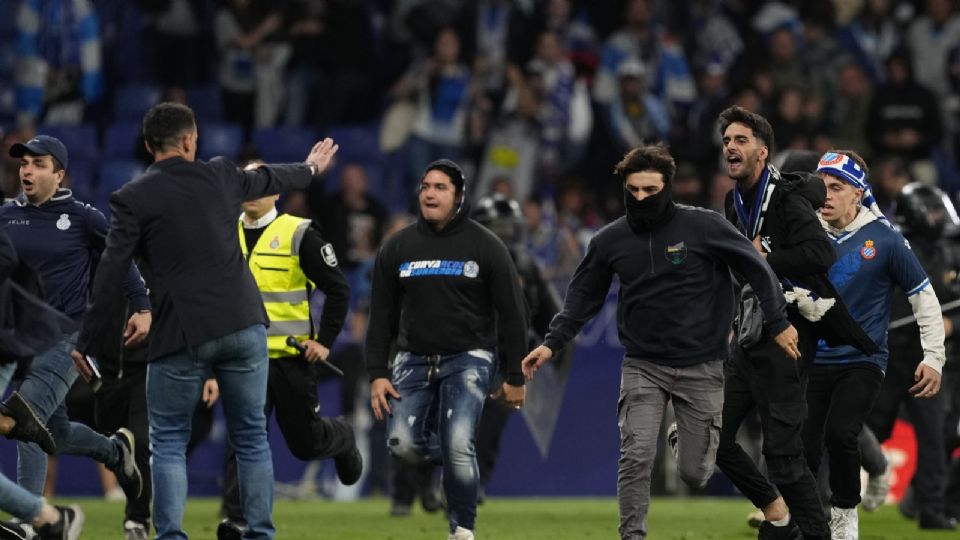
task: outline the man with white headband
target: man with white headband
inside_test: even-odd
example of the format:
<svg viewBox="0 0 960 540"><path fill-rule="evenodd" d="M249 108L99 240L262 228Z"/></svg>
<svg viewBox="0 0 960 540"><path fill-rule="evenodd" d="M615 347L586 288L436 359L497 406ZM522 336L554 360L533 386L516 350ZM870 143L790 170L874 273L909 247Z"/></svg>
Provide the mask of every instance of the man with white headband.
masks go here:
<svg viewBox="0 0 960 540"><path fill-rule="evenodd" d="M852 151L830 151L821 157L816 170L826 186L826 200L819 214L823 227L833 241L838 257L829 273L829 278L860 325L880 347L879 352L868 355L850 346L831 346L820 342L807 389L808 416L803 429L803 443L809 468L816 474L820 464L824 442L828 451L831 498L831 533L834 540L858 539L857 506L860 502L860 455L858 449L858 436L880 389L888 359L887 331L894 288L899 287L907 294L921 331L923 358L914 370L916 383L910 390L917 398L929 398L939 392L942 368L945 362L944 329L938 299L922 267L906 241L891 225L880 211L867 182L868 169L861 157ZM916 361L905 357L896 361Z"/></svg>

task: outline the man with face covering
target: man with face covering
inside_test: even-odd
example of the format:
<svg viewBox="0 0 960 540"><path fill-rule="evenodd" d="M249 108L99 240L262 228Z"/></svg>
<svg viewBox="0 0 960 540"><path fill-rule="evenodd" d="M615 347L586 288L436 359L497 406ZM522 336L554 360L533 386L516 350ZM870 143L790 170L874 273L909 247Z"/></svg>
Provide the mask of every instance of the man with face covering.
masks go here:
<svg viewBox="0 0 960 540"><path fill-rule="evenodd" d="M428 165L419 183L419 220L391 236L382 246L374 263L369 327L366 341L367 365L371 382L371 406L378 421L388 417L388 448L393 455L408 464L439 463L443 466L443 486L447 501L450 540L474 540L479 477L476 453L476 429L496 366L494 350L499 346L504 359L502 392L507 405L520 409L526 393L519 362L526 348L527 322L521 282L506 246L493 233L469 217L465 202L465 178L459 165L444 158ZM392 362L387 363L394 340L398 351Z"/></svg>
<svg viewBox="0 0 960 540"><path fill-rule="evenodd" d="M621 539L639 540L647 536L647 517L650 501L650 478L666 401L673 400L678 426L678 465L682 479L694 486L704 486L712 474L719 436L723 391L723 361L727 359L734 307L734 286L731 270L745 277L760 297L765 327L787 355L798 356L796 332L786 319L784 298L772 272L749 242L717 212L673 203L670 186L677 168L665 145L633 148L613 170L624 184L626 213L594 235L567 291L562 312L554 318L543 344L531 351L523 361L524 374L530 379L538 368L562 349L603 306L614 274L620 279L617 314L619 337L626 349L618 411L621 442L618 476Z"/></svg>

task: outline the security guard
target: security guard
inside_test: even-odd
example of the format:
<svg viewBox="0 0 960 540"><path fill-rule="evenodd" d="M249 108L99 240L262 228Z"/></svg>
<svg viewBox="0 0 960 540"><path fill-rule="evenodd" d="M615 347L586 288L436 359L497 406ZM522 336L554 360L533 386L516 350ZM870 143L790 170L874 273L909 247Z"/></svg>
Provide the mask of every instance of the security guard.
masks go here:
<svg viewBox="0 0 960 540"><path fill-rule="evenodd" d="M334 457L339 478L346 486L356 483L362 471L362 461L351 426L341 418L321 418L317 395L318 365L326 361L335 338L340 333L348 310L349 288L331 245L323 240L308 220L285 214L279 214L275 207L278 196L274 195L243 203L243 214L238 225L242 251L260 290L270 322L267 335L270 360L266 412L267 418L276 406L278 424L292 454L303 461ZM235 455L230 450L225 477L224 511L227 517L217 529L217 540L241 539L244 526L237 482ZM310 311L310 295L316 287L326 297L316 333ZM300 342L304 353L286 344L290 335Z"/></svg>

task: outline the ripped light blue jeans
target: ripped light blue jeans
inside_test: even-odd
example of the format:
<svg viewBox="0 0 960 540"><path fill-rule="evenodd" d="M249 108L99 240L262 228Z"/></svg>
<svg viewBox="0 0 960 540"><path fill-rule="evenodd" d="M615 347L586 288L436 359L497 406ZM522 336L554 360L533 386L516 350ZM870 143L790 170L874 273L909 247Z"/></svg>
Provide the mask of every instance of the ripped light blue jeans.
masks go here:
<svg viewBox="0 0 960 540"><path fill-rule="evenodd" d="M400 400L391 400L392 415L388 427L388 448L393 455L409 463L440 462L443 468L443 487L445 492L451 533L458 527L475 530L477 500L479 491L479 473L475 448L476 430L494 370L494 356L491 351L475 350L452 355L421 356L406 352L399 352L393 366L392 384L401 396Z"/></svg>

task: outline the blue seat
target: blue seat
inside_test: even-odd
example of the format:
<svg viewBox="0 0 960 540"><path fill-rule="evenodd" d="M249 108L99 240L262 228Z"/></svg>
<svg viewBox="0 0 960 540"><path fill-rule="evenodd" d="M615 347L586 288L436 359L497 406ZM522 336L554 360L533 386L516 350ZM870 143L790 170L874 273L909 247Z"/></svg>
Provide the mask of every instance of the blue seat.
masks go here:
<svg viewBox="0 0 960 540"><path fill-rule="evenodd" d="M330 137L339 145L338 156L342 159L353 161L373 162L378 161L382 158L379 148L379 124L370 125L360 124L352 125L331 126L322 137Z"/></svg>
<svg viewBox="0 0 960 540"><path fill-rule="evenodd" d="M99 192L102 197L108 198L111 193L115 191L128 182L134 179L144 171L144 167L142 163L132 160L117 160L104 162L100 168L99 181Z"/></svg>
<svg viewBox="0 0 960 540"><path fill-rule="evenodd" d="M142 144L140 136L141 127L139 122L117 122L109 126L106 131L103 148L103 158L108 160L125 159L134 159L136 155L137 145Z"/></svg>
<svg viewBox="0 0 960 540"><path fill-rule="evenodd" d="M233 159L239 154L243 143L243 129L238 125L230 123L209 122L202 124L198 127L199 134L198 147L198 157L203 160L208 160L214 157L222 156Z"/></svg>
<svg viewBox="0 0 960 540"><path fill-rule="evenodd" d="M37 133L49 135L57 138L66 146L68 154L68 169L74 161L88 161L95 162L99 160L100 154L99 140L95 126L87 124L79 125L41 125L37 127Z"/></svg>
<svg viewBox="0 0 960 540"><path fill-rule="evenodd" d="M68 187L73 193L73 197L77 200L84 203L93 204L97 195L96 190L96 176L97 168L96 163L84 160L76 160L71 159L67 173L67 181L65 187Z"/></svg>
<svg viewBox="0 0 960 540"><path fill-rule="evenodd" d="M161 91L159 87L153 85L141 83L124 84L118 88L114 97L114 119L118 121L140 121L149 108L158 103L161 97Z"/></svg>
<svg viewBox="0 0 960 540"><path fill-rule="evenodd" d="M312 129L302 128L281 127L279 128L261 128L256 130L253 135L253 142L257 150L266 162L273 163L302 162L308 155L312 147L317 141L316 133Z"/></svg>
<svg viewBox="0 0 960 540"><path fill-rule="evenodd" d="M199 123L202 130L205 122L218 121L222 118L221 91L217 85L197 85L189 87L186 91L187 102L193 110Z"/></svg>

